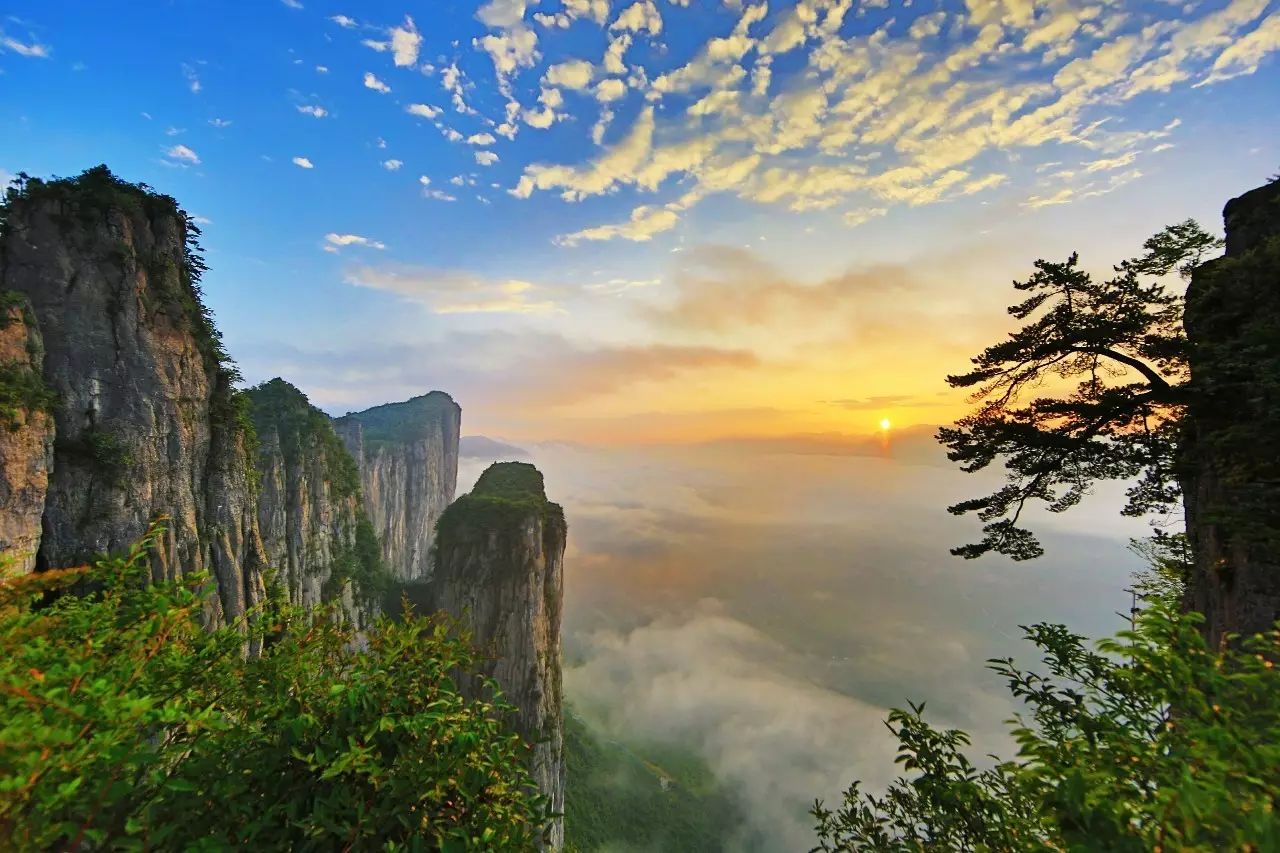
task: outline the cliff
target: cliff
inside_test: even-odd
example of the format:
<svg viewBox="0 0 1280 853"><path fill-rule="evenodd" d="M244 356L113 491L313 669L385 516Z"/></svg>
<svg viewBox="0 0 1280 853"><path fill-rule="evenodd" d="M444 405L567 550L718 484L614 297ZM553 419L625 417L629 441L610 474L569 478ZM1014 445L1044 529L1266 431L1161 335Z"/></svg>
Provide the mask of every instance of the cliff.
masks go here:
<svg viewBox="0 0 1280 853"><path fill-rule="evenodd" d="M35 568L53 449L53 423L51 413L54 399L45 386L42 378L43 350L42 341L28 302L21 294L0 291L0 504L5 510L0 516L0 551L9 554L14 563L5 568L27 574Z"/></svg>
<svg viewBox="0 0 1280 853"><path fill-rule="evenodd" d="M303 392L278 377L245 392L259 444L257 459L260 482L257 498L257 517L267 563L278 572L292 603L309 607L337 598L349 620L358 625L367 625L380 610L380 602L390 579L381 559L381 549L363 506L357 465L336 434L328 416L310 404Z"/></svg>
<svg viewBox="0 0 1280 853"><path fill-rule="evenodd" d="M57 399L52 409L55 436L42 515L43 532L36 558L36 568L73 565L99 553L123 549L142 535L153 520L167 515L169 524L152 560L153 573L164 578L207 568L218 583L206 617L214 625L238 620L262 595L262 552L250 487L251 462L232 384L236 378L200 298L198 232L173 199L118 180L103 166L74 179L30 180L8 193L0 222L0 289L19 292L27 298L44 344L43 383ZM26 465L39 470L39 441L32 442ZM18 459L5 454L6 468Z"/></svg>
<svg viewBox="0 0 1280 853"><path fill-rule="evenodd" d="M1188 591L1188 607L1204 614L1207 637L1216 645L1228 632L1251 633L1269 630L1280 616L1280 182L1273 182L1229 202L1225 207L1226 255L1195 270L1187 295L1185 323L1190 350L1191 390L1182 463L1187 530L1195 560Z"/></svg>
<svg viewBox="0 0 1280 853"><path fill-rule="evenodd" d="M437 522L455 495L458 464L461 410L448 394L435 391L403 402L383 405L335 419L334 426L357 463L367 513L382 545L384 562L401 582L427 579L432 572L431 552Z"/></svg>
<svg viewBox="0 0 1280 853"><path fill-rule="evenodd" d="M563 565L567 528L561 507L547 500L542 475L529 463L495 463L482 474L473 490L449 506L438 523L435 568L426 592L431 609L442 610L460 619L489 660L482 673L496 681L507 701L517 708L515 730L533 746L530 768L555 812L563 812L565 779L560 628L563 598ZM563 845L563 824L559 820L553 828L552 847L557 849Z"/></svg>

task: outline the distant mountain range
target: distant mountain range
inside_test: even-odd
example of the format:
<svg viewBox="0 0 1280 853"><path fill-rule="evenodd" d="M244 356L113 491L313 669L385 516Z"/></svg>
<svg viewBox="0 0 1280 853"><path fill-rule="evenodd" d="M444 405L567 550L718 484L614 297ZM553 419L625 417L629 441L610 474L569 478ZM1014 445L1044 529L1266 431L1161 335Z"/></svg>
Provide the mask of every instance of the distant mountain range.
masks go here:
<svg viewBox="0 0 1280 853"><path fill-rule="evenodd" d="M483 436L463 436L460 441L459 450L461 458L473 458L504 461L529 459L531 455L527 450L511 444Z"/></svg>

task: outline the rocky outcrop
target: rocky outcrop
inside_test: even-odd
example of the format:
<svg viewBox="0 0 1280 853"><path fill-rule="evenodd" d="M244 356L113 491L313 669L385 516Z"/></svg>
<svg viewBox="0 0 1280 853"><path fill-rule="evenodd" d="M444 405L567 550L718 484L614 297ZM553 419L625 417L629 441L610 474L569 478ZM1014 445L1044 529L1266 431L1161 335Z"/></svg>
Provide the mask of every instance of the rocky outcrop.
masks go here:
<svg viewBox="0 0 1280 853"><path fill-rule="evenodd" d="M40 335L26 298L16 293L0 291L0 505L5 509L0 515L0 551L8 555L11 563L0 568L26 574L34 569L41 536L41 519L44 511L53 446L52 396L48 393L42 378L43 349Z"/></svg>
<svg viewBox="0 0 1280 853"><path fill-rule="evenodd" d="M440 519L437 533L435 571L427 587L428 609L444 611L460 619L487 660L482 674L497 681L507 702L516 707L515 728L532 747L531 771L555 812L563 812L565 775L562 710L561 619L563 596L563 565L567 528L561 507L547 500L541 473L527 463L510 462L491 465L481 476L472 491L452 504ZM563 824L558 820L552 829L552 848L563 845Z"/></svg>
<svg viewBox="0 0 1280 853"><path fill-rule="evenodd" d="M217 581L218 596L211 598L207 619L214 624L235 623L262 595L262 552L249 482L251 466L232 388L234 377L199 297L200 262L194 227L172 199L121 181L102 166L74 179L26 182L6 205L0 237L0 287L26 295L44 342L43 381L58 401L53 408L55 438L37 560L38 568L74 565L94 555L128 547L158 518L168 517L165 535L157 543L151 567L158 578L207 569Z"/></svg>
<svg viewBox="0 0 1280 853"><path fill-rule="evenodd" d="M381 549L363 508L356 464L334 431L330 418L311 404L300 390L278 377L245 392L259 444L258 465L260 480L257 505L258 521L267 562L278 573L292 603L307 607L338 599L347 619L359 626L368 624L378 612L388 575L381 560Z"/></svg>
<svg viewBox="0 0 1280 853"><path fill-rule="evenodd" d="M1280 616L1280 182L1273 182L1226 204L1226 256L1198 267L1187 293L1185 325L1190 346L1191 394L1187 412L1183 479L1187 530L1194 557L1187 606L1206 615L1205 632L1215 646L1229 633L1249 634L1270 629Z"/></svg>
<svg viewBox="0 0 1280 853"><path fill-rule="evenodd" d="M402 582L429 578L432 570L431 552L437 522L455 495L458 464L461 410L449 395L435 391L403 402L387 404L337 419L333 424L357 463L367 512L382 546L384 562Z"/></svg>

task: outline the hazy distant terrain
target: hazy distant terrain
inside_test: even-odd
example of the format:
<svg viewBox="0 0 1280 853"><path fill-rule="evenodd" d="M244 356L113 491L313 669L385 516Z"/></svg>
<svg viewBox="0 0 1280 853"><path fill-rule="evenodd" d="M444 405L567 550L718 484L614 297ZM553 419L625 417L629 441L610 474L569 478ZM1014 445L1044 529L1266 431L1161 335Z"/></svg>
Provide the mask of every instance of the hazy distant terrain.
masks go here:
<svg viewBox="0 0 1280 853"><path fill-rule="evenodd" d="M1142 535L1143 525L1117 517L1120 489L1094 498L1068 516L1041 518L1048 556L1022 565L1000 558L965 563L946 554L977 526L946 514L945 504L979 491L981 483L952 469L921 429L903 441L780 440L677 447L594 449L558 443L528 448L569 520L565 619L566 693L585 720L606 737L668 744L699 756L744 803L748 831L730 849L796 850L812 844L807 809L814 796L834 797L854 776L881 784L893 774L892 745L881 723L887 706L925 699L937 719L971 729L983 749L1009 750L996 724L1013 711L1003 687L982 668L988 656L1024 653L1017 624L1058 619L1089 635L1114 630L1129 601L1124 590L1137 561L1125 548L1128 536ZM465 491L486 462L464 458L458 492Z"/></svg>

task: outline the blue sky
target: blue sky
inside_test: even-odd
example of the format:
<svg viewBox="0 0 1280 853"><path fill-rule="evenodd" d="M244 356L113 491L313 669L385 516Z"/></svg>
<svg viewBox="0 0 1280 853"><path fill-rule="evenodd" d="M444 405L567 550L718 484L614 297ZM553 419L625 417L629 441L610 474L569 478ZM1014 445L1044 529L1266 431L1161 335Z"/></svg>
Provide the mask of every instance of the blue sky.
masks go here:
<svg viewBox="0 0 1280 853"><path fill-rule="evenodd" d="M442 387L462 401L471 428L513 437L635 441L804 432L864 432L885 416L902 423L939 421L955 412L940 378L1001 329L1008 282L1037 258L1077 250L1102 271L1166 222L1192 216L1215 228L1222 203L1280 170L1280 11L1267 0L1108 3L1085 0L902 0L769 2L641 0L346 3L323 0L121 3L16 0L0 23L0 171L70 175L98 162L173 195L204 222L209 300L247 377L287 376L333 412Z"/></svg>

